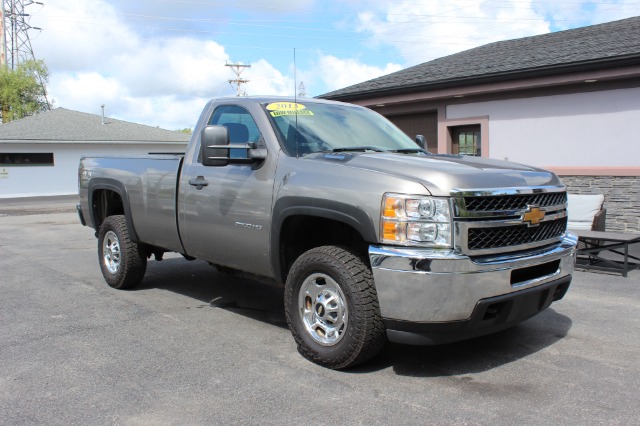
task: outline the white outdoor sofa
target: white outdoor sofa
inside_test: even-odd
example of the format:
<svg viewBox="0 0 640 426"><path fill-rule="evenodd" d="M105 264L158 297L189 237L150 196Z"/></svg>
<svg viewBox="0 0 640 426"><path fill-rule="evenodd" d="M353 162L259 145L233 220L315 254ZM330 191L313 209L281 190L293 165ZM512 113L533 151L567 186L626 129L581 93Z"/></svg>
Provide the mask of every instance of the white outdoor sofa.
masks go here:
<svg viewBox="0 0 640 426"><path fill-rule="evenodd" d="M604 195L600 194L591 195L583 194L572 194L568 194L568 229L572 231L580 230L581 231L605 231L606 210L604 207Z"/></svg>

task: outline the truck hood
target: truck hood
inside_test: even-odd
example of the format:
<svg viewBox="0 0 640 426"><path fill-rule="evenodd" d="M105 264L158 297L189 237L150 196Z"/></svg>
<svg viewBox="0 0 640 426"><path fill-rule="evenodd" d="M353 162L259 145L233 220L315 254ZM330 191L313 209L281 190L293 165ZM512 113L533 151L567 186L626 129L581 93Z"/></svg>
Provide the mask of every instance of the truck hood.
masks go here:
<svg viewBox="0 0 640 426"><path fill-rule="evenodd" d="M341 163L345 166L382 173L421 183L434 196L449 196L452 190L473 190L497 188L538 187L541 186L563 186L555 174L545 170L512 162L467 156L449 155L433 155L427 156L412 154L386 153L336 153L334 154L317 154L306 157L314 160Z"/></svg>

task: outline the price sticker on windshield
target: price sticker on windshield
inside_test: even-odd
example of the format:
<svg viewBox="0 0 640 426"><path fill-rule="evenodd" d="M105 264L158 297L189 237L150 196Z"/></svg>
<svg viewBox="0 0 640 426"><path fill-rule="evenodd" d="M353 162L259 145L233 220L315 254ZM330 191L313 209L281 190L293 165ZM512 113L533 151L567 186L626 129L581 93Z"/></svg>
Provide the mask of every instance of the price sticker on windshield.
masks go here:
<svg viewBox="0 0 640 426"><path fill-rule="evenodd" d="M274 117L289 115L311 116L314 115L313 112L306 109L305 105L299 103L289 102L277 102L268 104L266 108L269 110L270 114Z"/></svg>

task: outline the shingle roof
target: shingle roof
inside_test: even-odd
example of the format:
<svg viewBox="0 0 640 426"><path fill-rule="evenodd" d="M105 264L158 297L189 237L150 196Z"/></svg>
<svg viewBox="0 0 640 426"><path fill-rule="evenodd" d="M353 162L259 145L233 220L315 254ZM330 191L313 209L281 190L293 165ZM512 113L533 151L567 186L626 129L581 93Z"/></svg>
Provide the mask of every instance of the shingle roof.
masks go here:
<svg viewBox="0 0 640 426"><path fill-rule="evenodd" d="M0 125L0 140L43 141L61 142L68 141L76 142L107 141L152 142L188 142L190 136L183 133L109 118L105 118L105 124L102 124L102 116L59 108L48 111Z"/></svg>
<svg viewBox="0 0 640 426"><path fill-rule="evenodd" d="M431 61L361 83L318 96L329 99L355 98L387 92L397 93L411 90L436 88L523 77L529 75L541 75L622 65L640 64L640 16L622 20L536 36L497 42L485 45Z"/></svg>

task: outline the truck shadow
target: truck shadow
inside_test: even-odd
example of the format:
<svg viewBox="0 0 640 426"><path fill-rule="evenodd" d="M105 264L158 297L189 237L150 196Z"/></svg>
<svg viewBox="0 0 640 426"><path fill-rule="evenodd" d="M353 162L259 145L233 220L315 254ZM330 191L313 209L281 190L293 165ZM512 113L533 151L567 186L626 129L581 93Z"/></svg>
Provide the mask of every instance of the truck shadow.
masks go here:
<svg viewBox="0 0 640 426"><path fill-rule="evenodd" d="M511 363L552 346L567 335L572 325L571 319L550 308L535 317L502 332L461 342L437 346L412 346L388 343L375 358L364 364L345 371L350 374L366 374L390 368L398 375L417 377L438 377L459 376L487 371ZM195 308L210 308L223 309L288 331L284 310L284 287L258 279L224 274L202 261L189 262L181 258L172 258L157 262L150 262L144 281L135 291L162 289L186 296L202 302Z"/></svg>
<svg viewBox="0 0 640 426"><path fill-rule="evenodd" d="M436 346L411 346L388 343L378 356L368 363L350 370L353 373L366 373L391 367L397 375L417 377L447 377L484 372L520 360L540 351L548 348L566 336L573 324L570 318L557 312L553 308L549 308L537 316L509 329L494 334L460 342Z"/></svg>
<svg viewBox="0 0 640 426"><path fill-rule="evenodd" d="M223 309L243 316L288 330L284 309L284 288L267 280L256 278L249 279L245 276L221 273L214 267L205 262L196 260L191 262L181 258L170 258L160 262L150 261L144 280L134 291L141 291L151 289L162 289L186 296L201 302L195 308L210 308Z"/></svg>

